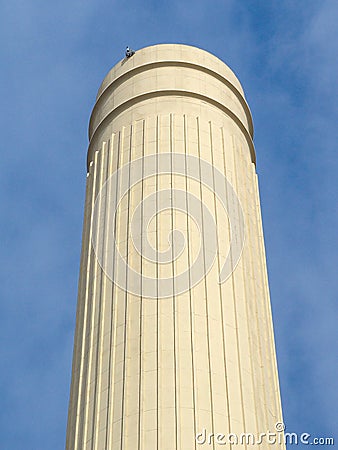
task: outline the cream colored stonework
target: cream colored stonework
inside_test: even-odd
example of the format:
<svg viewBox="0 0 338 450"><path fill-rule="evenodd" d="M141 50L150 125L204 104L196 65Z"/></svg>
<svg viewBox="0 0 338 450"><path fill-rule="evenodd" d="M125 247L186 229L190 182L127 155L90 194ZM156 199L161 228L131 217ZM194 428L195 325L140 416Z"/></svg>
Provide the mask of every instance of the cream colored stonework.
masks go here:
<svg viewBox="0 0 338 450"><path fill-rule="evenodd" d="M232 71L215 56L194 47L172 44L151 46L137 51L133 57L120 61L107 75L100 88L89 126L88 171L71 389L66 450L186 450L232 448L217 443L199 445L194 437L204 429L209 433L251 433L255 435L275 430L275 424L282 419L258 188L251 116L240 83ZM168 236L173 229L181 230L186 240L184 251L170 264L153 263L135 250L129 228L136 207L147 196L164 189L180 190L194 194L211 211L216 224L218 249L213 266L199 284L170 298L147 298L135 295L113 283L99 263L92 245L93 232L102 244L104 255L111 255L108 250L114 241L127 263L137 271L155 279L172 278L189 269L201 248L208 252L208 230L199 230L193 218L174 208L175 194L172 208L154 216L146 230L140 222L139 234L161 252L168 248ZM240 201L245 221L245 236L237 236L233 229L233 238L244 239L242 256L230 277L222 285L218 281L220 270L229 251L231 231L227 214L214 193L201 182L175 174L175 167L168 167L168 174L159 174L143 180L131 189L118 206L115 226L95 228L93 222L94 205L109 218L113 213L109 196L97 197L110 175L130 162L142 157L167 152L195 156L208 162L222 173L232 185ZM233 448L285 448L282 444L270 445L263 441L261 445L238 445ZM113 257L111 262L115 276L120 269Z"/></svg>

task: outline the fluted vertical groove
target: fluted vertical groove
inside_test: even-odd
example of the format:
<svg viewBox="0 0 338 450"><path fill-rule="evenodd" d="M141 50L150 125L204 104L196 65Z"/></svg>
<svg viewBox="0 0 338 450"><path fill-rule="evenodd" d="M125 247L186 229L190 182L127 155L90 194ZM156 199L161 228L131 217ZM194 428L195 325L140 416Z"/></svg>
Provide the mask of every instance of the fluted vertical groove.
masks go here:
<svg viewBox="0 0 338 450"><path fill-rule="evenodd" d="M193 304L192 300L191 291L188 292L189 312L189 316L190 346L191 368L191 393L192 399L193 417L193 421L192 426L193 436L196 436L197 431L196 428L196 407L195 378L194 367L195 369L194 360L194 315ZM183 150L185 155L185 172L186 176L184 182L184 186L186 193L186 209L187 213L186 218L187 242L188 240L187 249L187 259L188 267L191 267L191 259L189 242L190 242L188 213L189 215L188 189L187 166L188 143L187 140L187 119L185 114L183 117L183 138L184 146ZM191 285L191 276L189 270L189 285ZM194 440L193 448L196 449L196 440Z"/></svg>
<svg viewBox="0 0 338 450"><path fill-rule="evenodd" d="M112 303L107 305L111 315L109 324L110 326L110 330L108 338L108 348L107 350L109 354L107 372L107 407L106 426L104 443L106 448L110 448L112 446L113 414L113 407L117 405L114 401L115 383L117 382L116 377L116 358L117 314L116 302L113 301L115 292L117 288L112 284L111 295L107 297L107 301ZM118 171L119 167L120 154L121 152L122 130L118 134L113 136L113 141L110 150L112 154L111 160L113 161L110 174ZM113 263L113 276L115 273L116 269L114 261L115 253L115 247L113 247L112 255ZM110 230L114 236L116 235L117 225L116 219L113 223L113 230ZM118 186L116 186L115 193L111 193L111 195L115 195L115 200L117 199L118 191ZM109 218L114 212L109 209L109 210ZM118 136L117 144L115 149L116 136Z"/></svg>
<svg viewBox="0 0 338 450"><path fill-rule="evenodd" d="M160 303L156 302L156 437L154 440L155 449L159 450L159 438L160 430L159 423L160 425L159 412L160 411L159 404L159 386L160 382L159 377L159 342L160 337L159 328L159 304ZM159 116L156 114L155 148L154 150L157 157L159 154ZM159 277L159 267L158 260L156 260L157 264L156 265L156 295L159 296L159 285L158 281ZM158 166L158 160L156 160L156 193L159 187ZM159 233L156 233L156 248L159 248ZM157 214L156 219L156 230L160 229L159 228L159 218ZM156 212L159 207L158 203L158 199L156 196Z"/></svg>

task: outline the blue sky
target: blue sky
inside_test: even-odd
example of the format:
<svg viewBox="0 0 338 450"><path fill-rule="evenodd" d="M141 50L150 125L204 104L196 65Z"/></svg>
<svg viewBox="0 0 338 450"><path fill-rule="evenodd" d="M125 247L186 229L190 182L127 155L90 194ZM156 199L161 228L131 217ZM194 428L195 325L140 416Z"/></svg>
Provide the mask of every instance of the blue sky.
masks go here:
<svg viewBox="0 0 338 450"><path fill-rule="evenodd" d="M337 371L337 188L337 107L338 41L337 37L338 3L333 0L273 1L155 1L61 0L54 2L39 0L13 0L1 3L0 32L1 64L1 162L0 195L1 199L0 314L1 363L0 380L0 448L6 450L64 449L69 390L84 200L88 120L98 87L107 71L120 59L127 44L136 49L157 43L174 42L196 45L214 53L229 65L240 78L253 114L270 284L285 424L288 431L307 432L314 436L334 436L338 424Z"/></svg>

